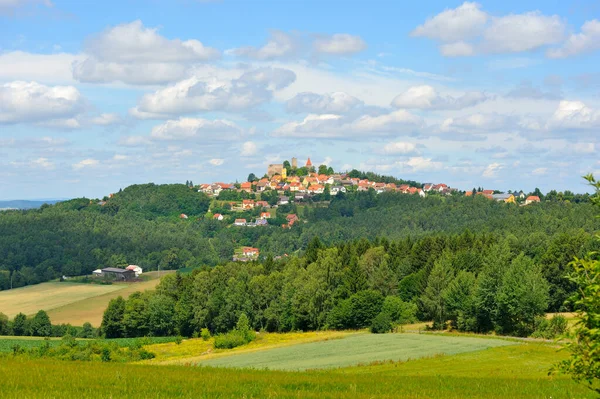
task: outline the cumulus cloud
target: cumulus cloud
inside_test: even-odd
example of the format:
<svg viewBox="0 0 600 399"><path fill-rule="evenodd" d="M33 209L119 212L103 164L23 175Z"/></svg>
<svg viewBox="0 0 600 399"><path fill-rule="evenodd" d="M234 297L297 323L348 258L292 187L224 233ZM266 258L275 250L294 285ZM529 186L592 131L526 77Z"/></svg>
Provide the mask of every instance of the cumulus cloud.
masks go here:
<svg viewBox="0 0 600 399"><path fill-rule="evenodd" d="M430 158L418 157L411 157L406 161L400 162L399 165L406 168L410 168L412 171L417 172L437 170L442 168L442 163L434 161Z"/></svg>
<svg viewBox="0 0 600 399"><path fill-rule="evenodd" d="M445 96L440 95L432 86L425 85L410 87L408 90L394 98L391 105L398 108L438 109L452 109L456 110L476 105L486 100L487 96L483 93L479 92L468 92L459 97Z"/></svg>
<svg viewBox="0 0 600 399"><path fill-rule="evenodd" d="M269 60L288 57L295 54L299 47L297 40L292 36L280 30L273 30L267 43L261 47L248 46L234 49L228 51L228 54L260 60Z"/></svg>
<svg viewBox="0 0 600 399"><path fill-rule="evenodd" d="M548 170L547 168L539 167L541 168L537 168L532 171L531 174L536 176L543 175L547 174Z"/></svg>
<svg viewBox="0 0 600 399"><path fill-rule="evenodd" d="M209 160L209 163L214 166L219 166L223 165L224 161L224 159L214 158L216 159L213 159Z"/></svg>
<svg viewBox="0 0 600 399"><path fill-rule="evenodd" d="M536 49L540 47L560 42L564 38L565 24L560 17L556 15L550 16L544 16L540 12L536 11L522 14L512 14L497 18L493 18L491 24L485 31L483 36L484 42L483 47L486 52L495 53L508 53L528 51Z"/></svg>
<svg viewBox="0 0 600 399"><path fill-rule="evenodd" d="M329 36L321 36L314 40L313 47L315 52L323 54L331 54L340 55L353 54L364 50L367 46L363 39L356 35L344 34L336 34Z"/></svg>
<svg viewBox="0 0 600 399"><path fill-rule="evenodd" d="M148 84L163 83L180 79L184 76L190 63L214 60L220 57L220 52L213 48L207 47L197 40L168 39L158 34L156 29L145 27L140 20L111 27L86 41L85 53L89 55L88 59L73 64L73 76L81 82L100 83L119 81L131 84Z"/></svg>
<svg viewBox="0 0 600 399"><path fill-rule="evenodd" d="M591 108L581 101L572 101L564 100L560 102L558 107L550 118L546 126L549 130L560 129L573 130L598 128L600 125L600 111Z"/></svg>
<svg viewBox="0 0 600 399"><path fill-rule="evenodd" d="M411 33L412 36L419 37L424 37L445 42L456 42L465 39L471 38L481 33L489 17L487 13L481 10L481 5L474 2L464 2L462 5L454 9L447 9L439 14L429 19L423 24L414 29Z"/></svg>
<svg viewBox="0 0 600 399"><path fill-rule="evenodd" d="M0 86L0 123L46 122L57 119L67 119L81 113L85 107L85 100L78 90L72 86L48 86L34 82L15 81Z"/></svg>
<svg viewBox="0 0 600 399"><path fill-rule="evenodd" d="M381 153L389 155L404 155L413 153L417 151L416 144L408 142L390 142L384 146L380 151Z"/></svg>
<svg viewBox="0 0 600 399"><path fill-rule="evenodd" d="M242 146L240 154L242 156L247 156L245 157L256 155L258 151L258 147L257 146L254 142L249 141L242 143Z"/></svg>
<svg viewBox="0 0 600 399"><path fill-rule="evenodd" d="M291 70L279 68L264 67L246 72L236 79L224 80L213 78L208 79L195 76L150 94L144 95L135 108L130 110L130 114L140 119L159 119L168 116L207 111L238 111L247 109L271 100L274 92L288 86L295 80L296 76Z"/></svg>
<svg viewBox="0 0 600 399"><path fill-rule="evenodd" d="M99 165L99 161L95 159L89 158L90 159L85 159L79 162L72 165L73 169L76 170L82 170L82 169L95 167Z"/></svg>
<svg viewBox="0 0 600 399"><path fill-rule="evenodd" d="M443 131L469 131L473 132L484 131L489 131L505 129L514 126L514 122L511 117L495 113L476 113L470 115L445 119L439 128Z"/></svg>
<svg viewBox="0 0 600 399"><path fill-rule="evenodd" d="M563 44L558 48L547 50L547 56L551 58L563 58L591 52L600 49L600 21L595 19L594 20L586 21L583 25L579 34L571 34Z"/></svg>
<svg viewBox="0 0 600 399"><path fill-rule="evenodd" d="M180 119L167 121L153 128L151 134L151 138L158 140L184 140L195 139L210 142L223 141L239 139L242 133L242 129L232 122L227 120L208 120L200 118L180 118Z"/></svg>
<svg viewBox="0 0 600 399"><path fill-rule="evenodd" d="M71 69L72 62L84 60L83 56L79 55L61 53L59 54L34 54L21 51L13 51L11 52L0 53L0 80L8 81L19 80L32 80L44 83L59 83L61 84L74 82Z"/></svg>
<svg viewBox="0 0 600 399"><path fill-rule="evenodd" d="M97 116L90 118L89 122L94 125L103 126L115 125L116 124L122 123L122 119L121 118L118 114L110 113L104 113Z"/></svg>
<svg viewBox="0 0 600 399"><path fill-rule="evenodd" d="M425 37L440 42L440 51L442 55L450 57L469 56L488 53L514 53L534 50L546 46L557 44L564 39L565 23L558 15L546 16L537 11L533 11L520 14L510 14L502 16L492 16L482 10L478 3L466 2L454 9L448 9L429 19L423 24L414 29L410 34L414 37Z"/></svg>
<svg viewBox="0 0 600 399"><path fill-rule="evenodd" d="M422 119L404 110L398 110L389 113L375 116L369 115L363 115L356 119L349 118L334 114L310 114L300 122L289 122L280 127L273 132L273 136L278 137L302 137L351 139L359 137L385 136L402 133L408 134L424 126Z"/></svg>
<svg viewBox="0 0 600 399"><path fill-rule="evenodd" d="M483 177L492 178L497 176L498 172L504 168L505 167L501 164L497 163L492 163L487 166L484 170L482 174Z"/></svg>
<svg viewBox="0 0 600 399"><path fill-rule="evenodd" d="M346 113L360 106L364 105L362 101L344 92L339 92L320 94L308 92L298 94L286 103L288 112L299 113L304 113L341 114Z"/></svg>

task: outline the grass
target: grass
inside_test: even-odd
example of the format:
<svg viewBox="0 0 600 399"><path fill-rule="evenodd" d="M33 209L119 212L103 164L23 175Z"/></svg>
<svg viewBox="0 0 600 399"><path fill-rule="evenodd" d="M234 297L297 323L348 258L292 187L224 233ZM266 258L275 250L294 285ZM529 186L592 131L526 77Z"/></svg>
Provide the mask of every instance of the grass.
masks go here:
<svg viewBox="0 0 600 399"><path fill-rule="evenodd" d="M128 297L132 292L153 289L159 282L157 272L146 273L148 280L134 283L117 283L110 285L91 284L64 282L48 282L0 292L0 311L11 318L20 312L30 316L41 310L47 311L53 324L68 323L80 327L84 322L89 322L97 328L101 323L102 315L110 300L119 296Z"/></svg>
<svg viewBox="0 0 600 399"><path fill-rule="evenodd" d="M49 340L39 337L24 337L4 336L0 336L0 353L7 353L12 352L12 348L16 345L24 349L36 348L41 346L46 340L52 346L57 346L61 344L61 338L50 338ZM111 342L123 347L127 347L137 342L140 342L144 344L155 344L173 342L178 338L174 337L145 337L143 338L133 338L111 339L81 339L77 341L83 343L91 341Z"/></svg>
<svg viewBox="0 0 600 399"><path fill-rule="evenodd" d="M493 398L595 398L592 392L564 377L549 377L546 370L565 354L556 354L556 349L548 345L532 344L519 344L448 356L428 358L401 363L390 363L360 367L301 372L274 371L199 367L165 366L22 360L9 357L0 362L0 374L2 378L2 397L7 399L28 398L52 398L79 399L83 397L140 398L341 398L365 399L370 398Z"/></svg>
<svg viewBox="0 0 600 399"><path fill-rule="evenodd" d="M171 343L152 345L145 348L156 354L156 358L143 362L147 363L176 364L188 364L199 361L227 356L240 353L251 353L263 350L297 345L297 344L314 342L337 339L357 334L356 332L334 331L316 331L318 332L294 333L286 333L282 334L274 333L263 333L257 334L257 338L249 344L231 349L224 350L220 349L215 349L213 346L214 338L206 341L199 339L194 339L184 340L181 344Z"/></svg>
<svg viewBox="0 0 600 399"><path fill-rule="evenodd" d="M298 370L345 367L383 361L401 361L444 354L449 355L486 349L501 346L514 345L514 342L496 339L410 334L358 334L346 337L342 339L308 343L262 351L254 353L245 353L212 359L202 360L199 364L204 366L291 370Z"/></svg>

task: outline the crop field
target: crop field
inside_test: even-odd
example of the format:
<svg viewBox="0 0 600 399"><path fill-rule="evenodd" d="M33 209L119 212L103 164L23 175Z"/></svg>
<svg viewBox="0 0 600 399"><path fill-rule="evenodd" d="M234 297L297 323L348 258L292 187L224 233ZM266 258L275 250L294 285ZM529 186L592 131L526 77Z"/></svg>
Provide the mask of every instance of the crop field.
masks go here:
<svg viewBox="0 0 600 399"><path fill-rule="evenodd" d="M120 283L108 285L61 282L48 282L0 292L0 311L10 318L21 312L27 315L32 315L41 310L47 311L53 324L68 323L79 327L85 322L89 322L96 327L100 325L103 313L110 300L119 296L128 297L131 293L155 288L159 281L157 272L150 272L145 274L149 279L141 282L127 283ZM173 271L161 272L162 276Z"/></svg>
<svg viewBox="0 0 600 399"><path fill-rule="evenodd" d="M0 361L0 374L2 378L2 397L10 399L25 398L63 398L100 397L123 398L265 398L399 398L527 398L595 398L591 391L563 376L547 376L547 369L564 355L551 346L525 343L492 348L449 356L438 356L405 362L380 364L357 367L299 372L201 367L138 365L115 363L94 363L13 359L9 357Z"/></svg>
<svg viewBox="0 0 600 399"><path fill-rule="evenodd" d="M89 322L95 327L99 327L101 323L104 311L107 307L110 300L119 296L126 298L134 292L154 289L159 282L158 276L157 272L144 273L150 279L145 281L132 283L122 283L106 286L83 284L88 287L119 287L115 290L106 292L97 292L96 295L80 298L73 297L71 301L60 306L48 310L48 314L53 324L70 324L76 326L81 326L84 322ZM174 272L172 271L163 271L160 276Z"/></svg>
<svg viewBox="0 0 600 399"><path fill-rule="evenodd" d="M238 354L202 361L198 364L205 366L289 370L300 370L324 368L337 368L384 361L405 361L412 359L441 355L448 355L516 344L510 341L495 339L409 334L359 334L340 339L303 344L251 353Z"/></svg>

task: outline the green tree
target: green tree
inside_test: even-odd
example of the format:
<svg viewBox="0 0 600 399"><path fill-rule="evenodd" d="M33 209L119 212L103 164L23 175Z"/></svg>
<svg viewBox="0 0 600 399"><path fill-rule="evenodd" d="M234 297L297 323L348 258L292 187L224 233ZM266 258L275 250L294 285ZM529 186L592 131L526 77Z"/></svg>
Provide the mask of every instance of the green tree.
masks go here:
<svg viewBox="0 0 600 399"><path fill-rule="evenodd" d="M24 336L29 335L29 330L28 321L26 315L22 313L20 313L15 316L12 325L13 334L16 336Z"/></svg>
<svg viewBox="0 0 600 399"><path fill-rule="evenodd" d="M31 335L36 336L46 337L50 336L52 331L52 327L49 316L44 310L39 310L36 314L30 323L30 329Z"/></svg>
<svg viewBox="0 0 600 399"><path fill-rule="evenodd" d="M173 334L176 326L174 318L175 310L175 303L172 298L165 295L152 295L148 301L147 312L147 319L150 333L154 336L168 336Z"/></svg>
<svg viewBox="0 0 600 399"><path fill-rule="evenodd" d="M572 339L566 345L567 350L571 353L570 357L557 365L557 370L563 373L570 374L575 381L584 383L591 389L600 394L600 261L597 253L591 252L581 259L577 258L571 263L573 270L567 278L578 287L570 299L570 301L577 313L577 322L572 333ZM600 182L596 181L591 174L585 177L596 190L596 194L593 201L596 205L600 205ZM600 235L595 238L600 241Z"/></svg>
<svg viewBox="0 0 600 399"><path fill-rule="evenodd" d="M94 336L94 332L95 332L93 327L90 322L85 322L82 327L78 335L79 338L93 338Z"/></svg>
<svg viewBox="0 0 600 399"><path fill-rule="evenodd" d="M125 332L123 324L123 320L126 304L124 299L120 296L109 301L109 304L103 315L101 327L102 334L107 338L122 338Z"/></svg>
<svg viewBox="0 0 600 399"><path fill-rule="evenodd" d="M476 279L474 274L463 270L459 272L446 289L444 293L448 314L448 318L451 320L452 326L460 331L477 331L477 324L476 301L475 295L476 287Z"/></svg>
<svg viewBox="0 0 600 399"><path fill-rule="evenodd" d="M249 182L253 182L259 180L254 173L250 173L248 176L247 181Z"/></svg>
<svg viewBox="0 0 600 399"><path fill-rule="evenodd" d="M427 281L427 286L421 299L423 306L432 320L434 329L441 329L445 328L448 314L445 295L445 291L452 279L452 264L448 254L444 254L443 257L436 261Z"/></svg>
<svg viewBox="0 0 600 399"><path fill-rule="evenodd" d="M3 313L0 312L0 336L6 335L11 335L9 321L8 317Z"/></svg>
<svg viewBox="0 0 600 399"><path fill-rule="evenodd" d="M544 315L548 305L548 284L542 275L540 268L534 264L532 260L522 254L514 259L502 278L502 282L498 290L496 301L497 311L495 317L496 330L504 334L516 334L522 336L526 336L533 332L535 327L535 318Z"/></svg>
<svg viewBox="0 0 600 399"><path fill-rule="evenodd" d="M328 167L326 166L328 165L321 164L323 165L319 165L318 170L318 174L327 174Z"/></svg>

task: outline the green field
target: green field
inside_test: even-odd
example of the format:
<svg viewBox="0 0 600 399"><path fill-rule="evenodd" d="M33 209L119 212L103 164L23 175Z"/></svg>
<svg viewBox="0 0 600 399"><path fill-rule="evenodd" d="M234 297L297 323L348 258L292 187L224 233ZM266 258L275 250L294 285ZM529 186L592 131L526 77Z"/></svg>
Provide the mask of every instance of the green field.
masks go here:
<svg viewBox="0 0 600 399"><path fill-rule="evenodd" d="M167 366L22 360L7 358L0 361L0 374L2 378L2 398L111 398L343 398L361 399L372 398L499 398L595 398L594 394L584 387L576 384L566 377L548 377L547 372L551 365L563 356L553 346L537 344L517 344L448 356L441 356L405 362L326 370L299 372L199 367Z"/></svg>
<svg viewBox="0 0 600 399"><path fill-rule="evenodd" d="M110 300L119 296L128 297L131 293L155 288L159 281L157 272L145 273L145 281L129 283L118 283L110 285L91 284L64 282L48 282L0 292L0 311L11 318L21 312L27 315L32 315L41 310L47 311L53 324L70 324L78 327L89 321L94 327L99 327L103 313ZM163 275L174 271L167 271L160 274Z"/></svg>
<svg viewBox="0 0 600 399"><path fill-rule="evenodd" d="M211 359L199 362L202 366L249 368L283 370L300 370L345 367L384 361L402 361L445 354L450 355L515 344L515 342L497 339L455 337L449 336L409 334L359 334L344 338L271 349L253 353L246 353Z"/></svg>

